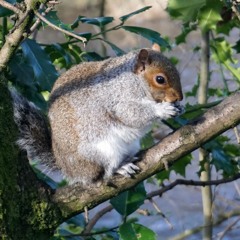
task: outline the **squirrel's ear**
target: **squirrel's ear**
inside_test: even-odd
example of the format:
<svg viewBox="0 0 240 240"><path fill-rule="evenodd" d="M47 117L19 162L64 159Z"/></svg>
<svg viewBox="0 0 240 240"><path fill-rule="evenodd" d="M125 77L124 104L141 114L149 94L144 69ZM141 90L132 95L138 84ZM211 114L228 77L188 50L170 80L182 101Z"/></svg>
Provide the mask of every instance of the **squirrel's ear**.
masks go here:
<svg viewBox="0 0 240 240"><path fill-rule="evenodd" d="M152 50L156 51L161 52L161 47L156 43L155 42L152 46Z"/></svg>
<svg viewBox="0 0 240 240"><path fill-rule="evenodd" d="M137 73L141 72L145 70L145 66L148 62L149 64L149 52L145 49L141 49L138 55L137 63L135 69L135 73Z"/></svg>

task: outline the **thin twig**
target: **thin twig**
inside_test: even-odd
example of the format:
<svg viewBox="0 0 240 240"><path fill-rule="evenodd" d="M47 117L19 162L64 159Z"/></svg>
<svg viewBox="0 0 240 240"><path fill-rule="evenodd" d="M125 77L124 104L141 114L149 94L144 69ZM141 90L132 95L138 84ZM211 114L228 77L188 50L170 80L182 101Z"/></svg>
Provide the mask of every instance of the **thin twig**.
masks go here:
<svg viewBox="0 0 240 240"><path fill-rule="evenodd" d="M114 227L113 228L104 230L91 233L83 233L83 232L79 234L65 234L67 235L63 234L60 236L64 237L69 237L80 236L84 237L97 235L104 234L109 232L114 231L120 227L118 226Z"/></svg>
<svg viewBox="0 0 240 240"><path fill-rule="evenodd" d="M218 216L218 219L213 222L213 226L217 226L219 225L226 220L227 220L232 217L239 216L240 214L240 209L238 208L233 210L229 212L227 212L225 213L220 216ZM207 226L199 226L194 228L186 230L180 234L175 236L176 237L172 237L171 240L181 240L185 239L190 236L201 231L202 229L206 227Z"/></svg>
<svg viewBox="0 0 240 240"><path fill-rule="evenodd" d="M173 229L173 226L170 222L166 216L161 210L153 199L152 198L148 200L152 203L152 204L155 209L156 209L157 213L161 215L167 224L169 225L170 229Z"/></svg>
<svg viewBox="0 0 240 240"><path fill-rule="evenodd" d="M87 206L85 206L84 209L84 215L86 223L90 222L89 221L89 214Z"/></svg>
<svg viewBox="0 0 240 240"><path fill-rule="evenodd" d="M238 144L240 144L240 138L239 133L237 127L234 127L234 131L237 139Z"/></svg>
<svg viewBox="0 0 240 240"><path fill-rule="evenodd" d="M20 9L9 3L5 1L1 0L0 1L0 5L5 8L12 11L18 15L20 15L22 12Z"/></svg>
<svg viewBox="0 0 240 240"><path fill-rule="evenodd" d="M87 41L86 38L79 36L74 33L61 28L55 25L49 21L42 15L39 12L35 11L34 10L35 15L44 22L51 27L56 30L63 32L65 34L75 38L83 42L84 44Z"/></svg>
<svg viewBox="0 0 240 240"><path fill-rule="evenodd" d="M240 14L237 8L238 1L237 3L237 1L233 1L232 4L232 9L234 13L235 13L239 20L240 20Z"/></svg>
<svg viewBox="0 0 240 240"><path fill-rule="evenodd" d="M166 186L158 190L149 193L147 198L151 198L155 196L160 196L165 192L172 189L173 188L178 185L202 186L204 187L206 186L217 185L225 183L231 182L240 178L240 173L239 173L235 175L234 176L227 179L223 179L206 181L196 181L192 180L178 179Z"/></svg>
<svg viewBox="0 0 240 240"><path fill-rule="evenodd" d="M97 214L90 220L89 221L85 228L84 232L82 233L90 233L92 229L99 219L104 215L109 212L113 210L113 206L112 205L108 205L108 206L104 208L97 212Z"/></svg>
<svg viewBox="0 0 240 240"><path fill-rule="evenodd" d="M240 188L237 183L238 182L234 182L234 185L237 192L240 198Z"/></svg>
<svg viewBox="0 0 240 240"><path fill-rule="evenodd" d="M39 17L35 22L30 29L30 33L33 33L39 25L41 23L41 19ZM53 6L49 6L44 12L45 13L41 13L45 15L50 12L53 8ZM44 5L45 4L41 4L39 8L39 9L43 9Z"/></svg>
<svg viewBox="0 0 240 240"><path fill-rule="evenodd" d="M48 1L48 4L55 5L60 4L60 1L54 0L52 1Z"/></svg>
<svg viewBox="0 0 240 240"><path fill-rule="evenodd" d="M233 181L239 178L240 178L240 173L231 178L227 179L214 180L202 182L203 181L197 181L181 179L178 179L172 183L158 190L148 193L146 199L147 199L151 202L158 212L167 222L171 227L172 229L172 225L169 222L166 217L161 211L162 210L156 208L153 202L155 202L151 199L156 196L160 196L165 192L173 188L178 185L185 185L200 186L213 185L217 185ZM94 226L101 217L107 213L113 210L113 206L112 205L108 205L108 206L99 211L94 217L90 220L85 228L84 233L90 233Z"/></svg>
<svg viewBox="0 0 240 240"><path fill-rule="evenodd" d="M236 220L227 226L221 234L219 238L218 239L218 240L222 240L223 238L226 234L228 232L232 229L234 225L236 225L240 220L240 218L237 218Z"/></svg>

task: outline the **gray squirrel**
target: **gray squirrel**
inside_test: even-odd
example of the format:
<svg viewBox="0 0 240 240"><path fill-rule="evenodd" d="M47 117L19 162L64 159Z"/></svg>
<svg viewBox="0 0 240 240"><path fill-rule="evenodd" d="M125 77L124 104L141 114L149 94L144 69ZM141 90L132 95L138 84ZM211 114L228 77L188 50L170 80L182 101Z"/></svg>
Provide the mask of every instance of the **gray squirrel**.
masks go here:
<svg viewBox="0 0 240 240"><path fill-rule="evenodd" d="M183 97L179 74L173 64L155 48L136 50L119 57L109 58L103 61L82 63L73 67L60 76L54 85L49 98L48 120L35 105L12 90L12 96L14 104L14 117L20 132L18 143L21 149L26 150L29 159L35 159L53 169L60 169L70 183L80 182L84 187L109 178L115 173L129 177L140 170L132 161L133 157L140 149L140 139L149 130L149 126L157 119L166 119L180 115L183 109L179 102Z"/></svg>

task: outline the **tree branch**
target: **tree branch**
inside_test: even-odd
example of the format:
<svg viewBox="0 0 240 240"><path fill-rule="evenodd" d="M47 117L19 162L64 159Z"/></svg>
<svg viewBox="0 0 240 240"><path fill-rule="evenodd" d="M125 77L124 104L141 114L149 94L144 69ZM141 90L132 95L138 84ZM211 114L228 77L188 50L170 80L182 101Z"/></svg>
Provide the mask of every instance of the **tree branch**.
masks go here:
<svg viewBox="0 0 240 240"><path fill-rule="evenodd" d="M155 196L160 196L165 192L170 190L176 186L179 185L197 186L204 186L202 187L208 186L217 185L234 181L240 178L240 173L239 173L234 176L230 178L226 179L213 180L207 181L198 181L182 179L178 179L168 185L165 186L158 190L154 191L149 194L148 193L148 198L151 198Z"/></svg>
<svg viewBox="0 0 240 240"><path fill-rule="evenodd" d="M239 173L234 176L230 178L226 179L213 180L209 181L196 181L192 180L178 179L173 182L170 184L159 189L155 191L153 191L147 194L146 199L147 200L148 200L154 205L152 198L158 196L162 196L162 194L178 185L185 185L196 186L217 185L234 181L240 178L240 173ZM113 205L109 205L97 212L95 216L89 221L83 233L90 233L90 232L99 219L107 213L113 210ZM173 227L164 214L160 211L154 206L158 212L165 220L172 230Z"/></svg>
<svg viewBox="0 0 240 240"><path fill-rule="evenodd" d="M48 25L54 29L64 33L65 34L75 38L83 42L84 44L87 41L86 38L79 36L72 32L66 30L55 25L46 19L43 15L36 11L34 11L35 15L42 21L46 23Z"/></svg>
<svg viewBox="0 0 240 240"><path fill-rule="evenodd" d="M130 189L138 183L164 169L164 161L171 165L180 158L191 152L216 136L233 127L240 123L240 93L238 92L227 98L218 105L209 110L200 117L165 138L159 143L144 153L142 159L137 165L143 170L133 178L129 179L125 179L124 177L114 176L111 180L113 187L109 186L105 183L98 187L87 189L83 189L77 185L71 185L64 188L57 189L51 200L58 205L61 210L63 217L67 219L67 218L83 211L85 206L91 208L115 196L121 192Z"/></svg>
<svg viewBox="0 0 240 240"><path fill-rule="evenodd" d="M18 15L22 13L20 9L9 3L5 1L1 0L0 1L0 5L5 8L11 11L12 11Z"/></svg>
<svg viewBox="0 0 240 240"><path fill-rule="evenodd" d="M230 219L230 218L235 217L240 215L240 209L238 208L237 208L230 211L220 215L216 217L216 220L214 220L213 225L213 226L217 226L221 224L223 222ZM171 238L171 240L181 240L185 239L190 236L201 231L205 226L197 226L197 227L190 229L186 230L182 233Z"/></svg>
<svg viewBox="0 0 240 240"><path fill-rule="evenodd" d="M34 15L33 12L40 2L40 0L27 0L25 1L26 5L26 9L25 12L23 12L19 10L18 15L18 19L15 25L16 26L17 26L11 33L6 36L6 40L0 51L0 72L6 69L8 63L13 53L18 47L23 39L27 36L28 28L29 25L33 19ZM3 2L6 5L4 1L0 0L0 5L4 6L3 5ZM10 4L15 10L15 12L17 8Z"/></svg>

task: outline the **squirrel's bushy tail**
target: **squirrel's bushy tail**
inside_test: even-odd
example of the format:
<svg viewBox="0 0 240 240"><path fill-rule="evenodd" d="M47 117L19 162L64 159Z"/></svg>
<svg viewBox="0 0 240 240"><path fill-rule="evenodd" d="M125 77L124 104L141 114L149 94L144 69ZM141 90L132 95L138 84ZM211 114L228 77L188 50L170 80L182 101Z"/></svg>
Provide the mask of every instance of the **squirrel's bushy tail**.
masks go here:
<svg viewBox="0 0 240 240"><path fill-rule="evenodd" d="M47 120L41 111L31 102L30 102L18 93L13 89L10 90L13 101L14 117L15 122L18 126L20 135L17 142L18 146L22 149L27 150L27 155L29 160L36 160L40 163L52 169L58 169L55 165L55 161L54 157L52 153L51 140L51 135L48 124Z"/></svg>

